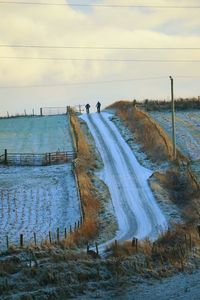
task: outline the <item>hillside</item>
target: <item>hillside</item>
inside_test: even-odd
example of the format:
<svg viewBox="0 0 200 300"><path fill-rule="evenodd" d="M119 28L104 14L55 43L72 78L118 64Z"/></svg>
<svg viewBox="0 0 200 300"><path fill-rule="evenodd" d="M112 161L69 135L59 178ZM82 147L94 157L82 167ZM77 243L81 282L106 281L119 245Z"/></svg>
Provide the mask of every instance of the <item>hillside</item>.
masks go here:
<svg viewBox="0 0 200 300"><path fill-rule="evenodd" d="M48 196L53 186L53 179L59 185L68 189L68 193L54 197L56 208L49 209L51 197L45 202L42 197L46 192L37 193L39 182L34 185L29 178L29 186L33 189L24 198L24 202L29 200L29 194L38 193L38 211L32 199L32 210L35 214L32 219L29 208L19 208L19 213L25 216L24 228L32 226L34 218L38 219L38 224L42 230L48 230L49 211L52 212L55 230L57 226L67 228L72 220L76 218L80 212L66 201L70 200L72 205L78 203L74 196L69 195L72 191L73 172L76 172L76 194L79 189L83 222L64 238L65 232L60 231L61 235L53 237L53 242L37 240L37 245L26 244L26 248L10 247L0 255L0 289L3 299L93 299L97 297L101 299L140 299L159 299L166 287L169 289L164 299L175 297L182 299L197 299L198 291L198 275L185 275L187 292L182 284L183 278L178 272L192 272L198 269L200 265L199 253L200 241L197 226L198 221L199 189L198 183L190 167L190 158L185 156L180 149L177 160L173 161L170 136L149 114L134 107L131 102L119 102L100 114L84 115L80 118L72 113L70 123L72 127L69 134L77 153L77 157L73 164L41 167L34 168L30 167L23 167L23 171L14 167L0 167L1 175L4 180L3 196L6 191L6 186L15 172L25 173L23 177L27 179L26 171L30 173L32 181L34 173L43 185L42 176L47 175L45 184ZM4 212L12 210L12 204L17 209L18 200L13 202L9 200L7 205L0 209ZM20 224L14 231L16 237L22 228ZM64 170L69 168L66 174L71 176L65 182ZM10 217L9 222L16 220L14 215L7 213ZM58 172L59 176L51 175L50 169ZM4 225L8 226L8 221L4 218ZM15 226L10 223L9 232ZM174 291L176 285L181 287ZM164 279L172 275L172 279ZM4 196L1 203L5 203Z"/></svg>

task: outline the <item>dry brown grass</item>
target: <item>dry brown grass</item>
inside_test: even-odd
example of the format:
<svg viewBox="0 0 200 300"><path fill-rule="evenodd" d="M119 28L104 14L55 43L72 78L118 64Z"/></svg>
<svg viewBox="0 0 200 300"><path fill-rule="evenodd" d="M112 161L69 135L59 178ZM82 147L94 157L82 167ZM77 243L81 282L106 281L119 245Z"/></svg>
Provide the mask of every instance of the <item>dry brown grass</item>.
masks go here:
<svg viewBox="0 0 200 300"><path fill-rule="evenodd" d="M134 134L138 141L142 146L143 151L154 161L160 162L173 159L173 148L172 143L170 139L163 129L145 112L135 108L132 102L124 101L119 101L110 106L109 108L113 108L117 110L118 116L125 122L127 126ZM183 156L178 152L177 156L183 158Z"/></svg>
<svg viewBox="0 0 200 300"><path fill-rule="evenodd" d="M173 167L168 170L164 173L157 173L159 172L154 173L154 176L158 181L161 186L168 191L170 196L170 200L176 204L179 208L182 215L187 222L195 223L200 220L200 191L198 182L193 178L193 175L190 170L186 166L183 170L177 167Z"/></svg>
<svg viewBox="0 0 200 300"><path fill-rule="evenodd" d="M134 107L133 102L123 101L119 101L108 107L116 109L118 116L122 119L141 145L143 150L151 160L158 162L173 161L173 151L172 142L165 132L148 114ZM200 187L198 182L191 170L188 160L177 150L177 160L174 162L173 167L163 174L157 173L153 174L157 178L160 185L169 192L172 201L178 205L183 215L187 221L193 221L200 218Z"/></svg>
<svg viewBox="0 0 200 300"><path fill-rule="evenodd" d="M142 241L138 241L138 245L133 244L132 241L128 241L121 243L113 243L108 249L110 255L118 258L135 257L138 262L142 263L140 268L152 268L158 266L173 266L179 269L183 270L186 263L190 255L194 249L196 249L195 253L198 254L200 247L200 238L197 229L189 225L175 225L173 229L169 230L161 235L155 242L151 242L148 240Z"/></svg>
<svg viewBox="0 0 200 300"><path fill-rule="evenodd" d="M71 114L71 123L73 131L74 137L75 142L77 150L77 163L75 167L75 171L77 176L81 200L82 209L83 217L83 224L76 230L69 235L61 244L65 247L71 247L77 245L82 245L96 237L98 233L99 224L99 220L98 218L100 206L92 181L92 172L95 166L95 161L93 152L85 137L84 133L82 129L79 121L75 114Z"/></svg>

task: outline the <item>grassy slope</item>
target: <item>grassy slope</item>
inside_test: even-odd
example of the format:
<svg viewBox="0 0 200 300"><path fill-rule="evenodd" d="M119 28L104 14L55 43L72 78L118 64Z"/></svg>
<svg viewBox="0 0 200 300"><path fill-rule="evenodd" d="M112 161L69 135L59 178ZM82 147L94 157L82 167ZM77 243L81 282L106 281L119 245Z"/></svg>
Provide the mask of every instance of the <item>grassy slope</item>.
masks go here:
<svg viewBox="0 0 200 300"><path fill-rule="evenodd" d="M13 295L17 294L19 299L65 299L82 294L96 296L104 290L114 289L118 286L129 289L139 282L146 282L148 278L154 278L159 279L173 274L178 271L190 271L194 268L200 266L200 262L198 257L199 237L197 231L189 227L178 226L162 235L154 244L148 241L140 242L137 247L134 243L127 242L123 245L113 245L110 250L109 258L98 259L94 260L85 253L63 250L55 245L45 251L45 244L42 249L36 248L34 251L34 260L27 251L5 255L0 264L0 292L4 300ZM94 228L91 227L85 231L86 237L93 237L99 225L94 223L93 209L96 217L99 205L95 197L95 205L90 211L89 202L96 195L91 192L91 182L89 169L94 167L94 163L90 161L91 157L91 152L84 140L77 119L72 120L75 131L79 133L79 140L76 136L78 150L77 173L82 190L83 208L85 215L86 224L94 224ZM169 178L174 173L166 175L156 174L164 177L159 179L166 188L169 183ZM164 154L160 159L171 159L163 145ZM72 244L76 242L80 237L78 232L71 240ZM168 189L172 191L182 185L179 183ZM38 266L34 265L30 266L30 258L33 261L37 260ZM179 166L172 167L179 172ZM194 253L192 247L196 247ZM170 182L174 184L173 178ZM135 288L133 293L137 294ZM182 195L182 188L179 193ZM151 152L151 156L155 151Z"/></svg>
<svg viewBox="0 0 200 300"><path fill-rule="evenodd" d="M119 101L110 106L109 108L115 109L118 116L124 121L126 125L134 135L138 141L142 146L143 150L152 161L163 162L167 161L171 162L171 167L164 173L155 172L154 176L159 182L163 188L167 190L173 202L178 205L186 221L198 221L200 214L200 188L196 179L190 168L188 160L178 151L177 154L177 159L174 163L172 153L172 142L161 127L146 113L134 107L132 102L123 101Z"/></svg>

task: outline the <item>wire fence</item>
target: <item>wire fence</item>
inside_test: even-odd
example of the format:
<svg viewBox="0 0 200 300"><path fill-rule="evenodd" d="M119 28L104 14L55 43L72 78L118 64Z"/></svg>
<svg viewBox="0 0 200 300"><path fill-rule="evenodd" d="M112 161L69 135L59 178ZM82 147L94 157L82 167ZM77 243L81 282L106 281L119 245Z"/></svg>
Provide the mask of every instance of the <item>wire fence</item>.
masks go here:
<svg viewBox="0 0 200 300"><path fill-rule="evenodd" d="M43 116L47 116L60 115L64 115L68 114L69 108L69 106L64 106L66 107L41 107L40 110L40 115Z"/></svg>
<svg viewBox="0 0 200 300"><path fill-rule="evenodd" d="M6 251L14 247L18 248L19 247L24 248L22 247L36 246L40 246L43 244L58 244L72 235L81 230L84 221L82 217L80 217L80 219L76 222L68 227L62 228L59 227L53 230L49 230L49 231L45 233L41 233L37 231L33 231L30 233L25 232L21 233L19 231L18 236L10 234L0 236L1 240L0 245L0 251Z"/></svg>
<svg viewBox="0 0 200 300"><path fill-rule="evenodd" d="M39 153L8 153L5 149L5 153L2 155L0 155L0 163L5 165L16 166L43 166L60 164L70 162L72 162L77 156L76 152L74 151L59 152L43 153L37 154Z"/></svg>

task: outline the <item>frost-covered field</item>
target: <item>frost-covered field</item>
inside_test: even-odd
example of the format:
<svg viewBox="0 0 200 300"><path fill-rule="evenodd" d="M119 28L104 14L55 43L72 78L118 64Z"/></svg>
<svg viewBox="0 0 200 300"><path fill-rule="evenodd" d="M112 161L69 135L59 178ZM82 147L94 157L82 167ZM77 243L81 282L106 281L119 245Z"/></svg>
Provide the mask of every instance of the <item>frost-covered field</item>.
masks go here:
<svg viewBox="0 0 200 300"><path fill-rule="evenodd" d="M185 111L183 112L176 112L176 134L177 144L181 151L189 158L194 161L199 160L200 158L200 111ZM164 128L167 133L171 136L172 129L171 112L150 112L149 114Z"/></svg>
<svg viewBox="0 0 200 300"><path fill-rule="evenodd" d="M5 236L8 235L11 243L19 244L19 234L24 234L26 242L30 241L35 231L39 240L47 238L49 230L55 233L58 226L63 234L64 228L68 228L80 219L80 211L79 202L77 198L77 191L71 164L64 165L32 168L24 167L1 168L0 179L0 238L0 250L5 246Z"/></svg>
<svg viewBox="0 0 200 300"><path fill-rule="evenodd" d="M176 112L176 133L177 145L181 152L187 156L191 160L193 169L200 177L200 111L195 110L193 111L182 111ZM171 136L172 127L171 114L170 112L161 112L156 111L148 113L165 129L165 131Z"/></svg>
<svg viewBox="0 0 200 300"><path fill-rule="evenodd" d="M53 152L58 150L62 151L73 150L72 145L72 141L69 128L69 121L66 115L61 116L55 116L33 117L25 117L4 119L0 119L0 153L3 153L4 149L8 149L8 152L17 153L40 153Z"/></svg>
<svg viewBox="0 0 200 300"><path fill-rule="evenodd" d="M33 241L33 233L36 233L38 242L48 237L48 232L51 231L55 233L59 226L62 235L65 228L69 229L71 225L80 220L80 204L77 192L75 177L72 168L72 164L63 164L63 165L39 167L8 167L0 166L0 250L5 248L6 242L6 235L8 235L10 243L15 244L19 244L19 235L24 233L24 238L26 243ZM0 149L6 148L11 152L25 152L36 153L49 152L58 150L73 150L73 146L68 121L66 116L53 116L49 117L39 117L6 119L0 120Z"/></svg>

